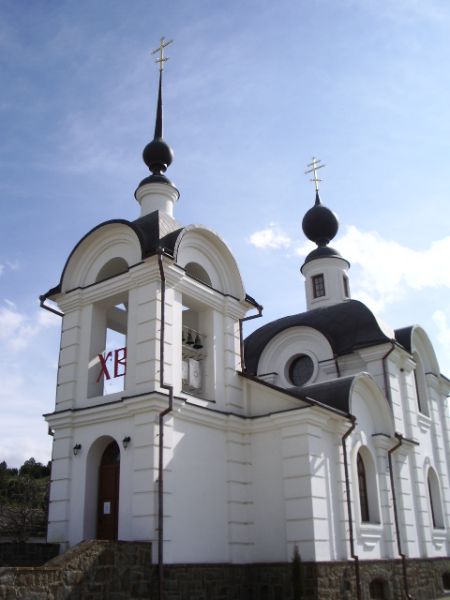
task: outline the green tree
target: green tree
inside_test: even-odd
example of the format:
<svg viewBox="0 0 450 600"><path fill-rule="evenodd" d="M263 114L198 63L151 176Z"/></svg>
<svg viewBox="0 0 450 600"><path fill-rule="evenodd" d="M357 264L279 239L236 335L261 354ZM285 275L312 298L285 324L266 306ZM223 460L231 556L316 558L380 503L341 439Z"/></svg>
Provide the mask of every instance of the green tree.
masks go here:
<svg viewBox="0 0 450 600"><path fill-rule="evenodd" d="M16 541L25 541L32 534L45 532L45 524L48 502L48 495L49 467L36 462L34 458L30 458L18 469L8 469L5 460L0 465L0 534L11 537Z"/></svg>
<svg viewBox="0 0 450 600"><path fill-rule="evenodd" d="M20 476L28 476L35 479L38 479L49 476L49 467L42 464L43 463L38 462L32 457L27 460L24 463L20 468L19 473Z"/></svg>

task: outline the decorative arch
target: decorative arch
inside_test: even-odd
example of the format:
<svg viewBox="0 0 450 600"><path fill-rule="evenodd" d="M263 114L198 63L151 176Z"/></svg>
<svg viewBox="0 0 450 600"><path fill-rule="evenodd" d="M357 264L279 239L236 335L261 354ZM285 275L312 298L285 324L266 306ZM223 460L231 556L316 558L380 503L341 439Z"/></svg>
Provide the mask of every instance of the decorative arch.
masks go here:
<svg viewBox="0 0 450 600"><path fill-rule="evenodd" d="M174 250L175 262L184 269L188 265L194 263L196 271L206 272L213 288L240 299L245 298L245 291L239 269L235 259L225 242L213 231L204 227L193 225L183 229L177 240Z"/></svg>
<svg viewBox="0 0 450 600"><path fill-rule="evenodd" d="M95 229L82 239L72 252L65 266L61 279L61 291L66 292L74 288L87 286L124 271L141 260L142 251L141 244L135 231L127 223L117 222L110 222Z"/></svg>
<svg viewBox="0 0 450 600"><path fill-rule="evenodd" d="M432 344L427 334L423 328L419 326L413 326L411 333L411 353L414 357L414 354L419 356L420 358L424 373L433 373L437 375L440 373L439 364Z"/></svg>
<svg viewBox="0 0 450 600"><path fill-rule="evenodd" d="M120 447L118 441L113 436L106 435L98 438L91 444L87 453L86 460L86 466L84 514L83 535L84 539L92 539L97 537L97 523L99 507L99 473L104 453L111 444L116 444L119 451L120 458Z"/></svg>

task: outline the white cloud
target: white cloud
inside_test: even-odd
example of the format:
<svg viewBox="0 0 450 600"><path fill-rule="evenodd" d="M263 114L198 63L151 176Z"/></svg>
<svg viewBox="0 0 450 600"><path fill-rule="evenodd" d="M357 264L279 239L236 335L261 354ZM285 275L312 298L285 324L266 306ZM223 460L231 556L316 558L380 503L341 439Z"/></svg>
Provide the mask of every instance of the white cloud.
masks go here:
<svg viewBox="0 0 450 600"><path fill-rule="evenodd" d="M432 243L427 249L420 251L404 246L396 242L382 238L378 233L361 231L353 226L348 226L345 234L335 245L342 255L350 260L352 264L360 267L357 284L359 297L373 307L375 303L377 309L381 310L386 306L402 299L409 290L421 290L441 286L450 288L450 272L448 268L448 257L450 253L450 236Z"/></svg>
<svg viewBox="0 0 450 600"><path fill-rule="evenodd" d="M347 0L349 5L358 8L362 8L379 17L404 25L412 23L435 22L448 22L449 16L448 8L445 3L443 4L435 0L428 0L424 3L423 0L384 0L382 3L377 0Z"/></svg>
<svg viewBox="0 0 450 600"><path fill-rule="evenodd" d="M258 248L265 249L272 249L289 248L292 244L292 239L276 225L271 223L268 228L252 233L249 238L249 243Z"/></svg>
<svg viewBox="0 0 450 600"><path fill-rule="evenodd" d="M444 353L446 354L445 359L447 363L450 363L450 308L447 313L442 310L436 310L432 316L433 320L436 325L438 332L438 340Z"/></svg>
<svg viewBox="0 0 450 600"><path fill-rule="evenodd" d="M442 286L450 288L450 271L448 267L448 258L450 254L450 236L434 242L424 250L416 250L384 238L375 232L362 231L354 226L349 226L342 237L333 244L343 256L351 262L353 268L352 287L352 297L357 297L376 312L380 312L387 306L402 300L410 290L421 290ZM253 233L249 238L249 242L257 248L274 250L291 248L297 256L304 257L316 246L307 240L300 246L294 247L294 241L278 226L272 223L267 228Z"/></svg>
<svg viewBox="0 0 450 600"><path fill-rule="evenodd" d="M44 329L50 326L57 325L59 322L58 318L46 312L40 311L36 314L29 316L23 313L19 312L14 303L5 299L5 306L0 306L0 346L6 351L10 351L14 352L25 349L35 337Z"/></svg>
<svg viewBox="0 0 450 600"><path fill-rule="evenodd" d="M6 299L0 306L0 354L3 358L0 362L0 404L2 411L3 436L0 442L0 460L6 460L10 466L18 466L31 456L44 462L48 461L50 443L46 433L47 428L41 414L50 411L53 405L57 356L57 333L56 328L60 323L60 318L42 310L34 310L29 313L19 309L15 303Z"/></svg>
<svg viewBox="0 0 450 600"><path fill-rule="evenodd" d="M17 261L4 260L4 262L0 264L0 276L6 272L9 271L17 271L20 267L19 262Z"/></svg>
<svg viewBox="0 0 450 600"><path fill-rule="evenodd" d="M19 261L16 260L12 261L6 260L6 266L12 271L17 271L20 267Z"/></svg>

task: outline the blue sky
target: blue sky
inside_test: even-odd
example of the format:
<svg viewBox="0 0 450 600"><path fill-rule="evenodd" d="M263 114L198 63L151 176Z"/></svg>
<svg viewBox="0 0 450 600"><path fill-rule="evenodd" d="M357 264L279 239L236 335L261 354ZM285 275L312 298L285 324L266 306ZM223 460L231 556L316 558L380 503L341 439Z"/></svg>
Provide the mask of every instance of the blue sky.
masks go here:
<svg viewBox="0 0 450 600"><path fill-rule="evenodd" d="M0 185L2 209L0 248L0 356L2 434L0 440L0 458L15 466L31 455L46 462L51 446L41 414L53 410L60 322L38 308L38 296L57 283L67 255L79 239L96 224L111 218L137 218L139 211L132 192L147 172L140 155L153 130L158 71L150 54L162 35L174 39L165 73L165 137L176 153L168 174L182 193L174 215L182 224L203 223L223 236L237 257L248 293L265 306L264 321L305 310L303 283L299 270L307 249L300 221L314 199L313 187L303 172L313 155L323 159L321 198L340 218L340 231L333 244L351 263L350 278L353 297L363 300L394 328L417 323L423 325L434 343L442 373L450 375L450 240L448 218L450 119L450 7L445 0L277 0L251 0L85 1L3 0L0 4Z"/></svg>

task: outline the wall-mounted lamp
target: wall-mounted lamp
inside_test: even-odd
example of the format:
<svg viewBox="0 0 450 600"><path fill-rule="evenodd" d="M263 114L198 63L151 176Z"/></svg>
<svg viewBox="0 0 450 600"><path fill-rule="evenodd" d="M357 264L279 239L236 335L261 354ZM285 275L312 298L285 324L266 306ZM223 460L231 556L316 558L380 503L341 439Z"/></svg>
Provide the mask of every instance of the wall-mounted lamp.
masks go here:
<svg viewBox="0 0 450 600"><path fill-rule="evenodd" d="M77 456L80 451L82 447L82 445L80 444L76 444L73 448L73 452L74 456Z"/></svg>
<svg viewBox="0 0 450 600"><path fill-rule="evenodd" d="M128 449L127 448L131 440L131 437L129 436L127 436L123 438L122 442L124 449Z"/></svg>

